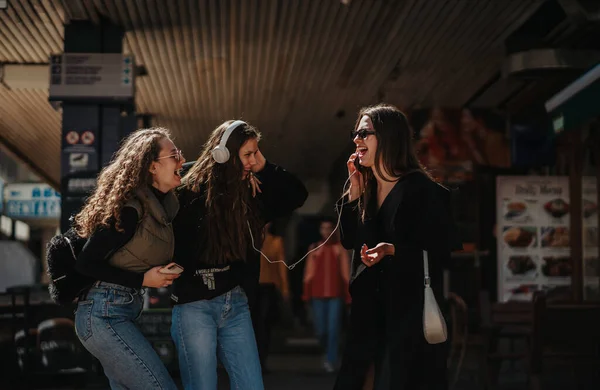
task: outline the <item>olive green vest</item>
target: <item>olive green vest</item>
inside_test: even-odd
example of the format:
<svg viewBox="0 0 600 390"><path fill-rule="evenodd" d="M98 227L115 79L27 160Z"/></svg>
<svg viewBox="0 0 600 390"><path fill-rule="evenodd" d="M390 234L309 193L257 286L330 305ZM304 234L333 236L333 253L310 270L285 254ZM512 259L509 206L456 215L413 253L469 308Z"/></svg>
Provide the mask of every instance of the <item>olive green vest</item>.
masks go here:
<svg viewBox="0 0 600 390"><path fill-rule="evenodd" d="M178 200L172 191L167 194L164 200L164 207L148 187L137 190L135 198L127 202L125 206L136 208L139 218L135 234L131 240L113 254L109 261L110 264L116 267L136 272L145 272L154 266L165 265L172 261L174 252L174 236L172 226L172 222L179 209Z"/></svg>

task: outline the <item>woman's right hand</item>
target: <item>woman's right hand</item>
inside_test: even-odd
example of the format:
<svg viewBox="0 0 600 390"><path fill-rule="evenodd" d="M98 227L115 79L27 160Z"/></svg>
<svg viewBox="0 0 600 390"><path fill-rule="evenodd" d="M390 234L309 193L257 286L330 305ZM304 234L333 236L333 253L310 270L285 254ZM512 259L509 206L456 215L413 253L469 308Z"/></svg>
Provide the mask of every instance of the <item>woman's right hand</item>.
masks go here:
<svg viewBox="0 0 600 390"><path fill-rule="evenodd" d="M152 268L145 272L143 282L143 287L150 287L155 288L166 287L172 284L174 280L178 278L181 274L171 274L161 273L160 270L164 267L160 266L157 266Z"/></svg>
<svg viewBox="0 0 600 390"><path fill-rule="evenodd" d="M357 199L361 195L362 189L362 180L363 182L362 174L357 169L354 163L357 157L357 153L353 153L347 162L348 174L349 174L350 182L349 197L348 201L353 201Z"/></svg>

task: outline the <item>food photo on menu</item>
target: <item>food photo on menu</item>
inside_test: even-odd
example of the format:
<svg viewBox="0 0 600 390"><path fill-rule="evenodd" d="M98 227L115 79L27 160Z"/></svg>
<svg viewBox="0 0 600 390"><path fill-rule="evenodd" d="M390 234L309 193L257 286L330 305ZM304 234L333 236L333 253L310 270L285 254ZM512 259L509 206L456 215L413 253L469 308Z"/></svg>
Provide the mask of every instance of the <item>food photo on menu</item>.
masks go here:
<svg viewBox="0 0 600 390"><path fill-rule="evenodd" d="M541 227L541 247L569 247L570 240L569 233L569 227Z"/></svg>
<svg viewBox="0 0 600 390"><path fill-rule="evenodd" d="M528 255L514 255L509 257L509 259L507 263L507 267L511 275L516 277L520 277L527 278L527 277L534 278L537 276L537 266L532 257Z"/></svg>
<svg viewBox="0 0 600 390"><path fill-rule="evenodd" d="M542 274L547 277L567 277L571 276L572 272L571 260L569 256L543 256L543 263L541 267Z"/></svg>
<svg viewBox="0 0 600 390"><path fill-rule="evenodd" d="M531 301L534 292L539 290L538 284L521 284L516 286L506 286L505 291L505 301Z"/></svg>
<svg viewBox="0 0 600 390"><path fill-rule="evenodd" d="M589 218L593 216L597 213L597 205L595 202L585 199L583 199L583 205L582 203L583 211L583 215L585 219Z"/></svg>
<svg viewBox="0 0 600 390"><path fill-rule="evenodd" d="M596 256L586 256L584 259L584 275L587 277L600 277L600 259Z"/></svg>
<svg viewBox="0 0 600 390"><path fill-rule="evenodd" d="M588 248L598 247L598 228L596 227L587 227L583 229L583 238L584 246Z"/></svg>
<svg viewBox="0 0 600 390"><path fill-rule="evenodd" d="M528 211L528 207L527 202L508 199L504 201L504 216L505 220L513 222L526 222L531 220Z"/></svg>
<svg viewBox="0 0 600 390"><path fill-rule="evenodd" d="M564 199L559 198L546 202L544 205L544 209L548 214L554 218L561 218L569 213L569 205Z"/></svg>
<svg viewBox="0 0 600 390"><path fill-rule="evenodd" d="M536 233L537 229L534 227L528 226L524 227L515 226L511 227L504 227L503 239L505 243L509 246L513 248L524 248L531 247L536 245L537 237Z"/></svg>

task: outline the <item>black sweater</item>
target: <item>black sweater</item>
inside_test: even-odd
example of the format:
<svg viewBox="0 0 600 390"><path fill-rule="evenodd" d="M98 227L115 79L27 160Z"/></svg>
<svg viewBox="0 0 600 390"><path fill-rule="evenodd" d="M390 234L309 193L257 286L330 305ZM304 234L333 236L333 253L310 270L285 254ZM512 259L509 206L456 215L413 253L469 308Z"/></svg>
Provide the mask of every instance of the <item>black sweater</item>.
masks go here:
<svg viewBox="0 0 600 390"><path fill-rule="evenodd" d="M135 208L131 207L125 207L121 210L120 227L124 230L120 232L116 230L114 220L109 228L99 228L91 235L78 257L76 263L76 270L80 273L100 281L117 284L132 288L141 289L144 276L144 273L140 273L115 267L109 264L110 256L132 239L136 231L139 218L138 214ZM154 187L150 187L153 193L162 204L166 194L161 192Z"/></svg>
<svg viewBox="0 0 600 390"><path fill-rule="evenodd" d="M238 286L242 286L251 300L259 280L260 266L260 256L250 245L245 259L221 265L206 264L201 261L202 243L205 236L205 225L199 222L206 216L205 193L201 191L197 193L184 189L178 192L180 207L179 213L173 222L175 238L175 261L184 267L184 272L174 283L173 301L178 304L213 298L223 294ZM282 168L268 162L264 169L256 175L262 183L260 187L262 192L257 194L261 219L266 222L287 214L304 204L308 193L302 182L293 175ZM254 242L257 248L261 248L262 242Z"/></svg>

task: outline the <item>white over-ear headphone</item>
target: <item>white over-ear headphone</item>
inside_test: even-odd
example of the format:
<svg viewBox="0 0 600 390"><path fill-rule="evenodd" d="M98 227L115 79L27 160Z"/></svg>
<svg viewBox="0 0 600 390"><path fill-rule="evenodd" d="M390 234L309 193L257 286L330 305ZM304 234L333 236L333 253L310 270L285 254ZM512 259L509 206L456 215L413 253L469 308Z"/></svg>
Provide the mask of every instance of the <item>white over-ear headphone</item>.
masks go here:
<svg viewBox="0 0 600 390"><path fill-rule="evenodd" d="M230 157L230 153L226 146L227 141L231 134L238 126L247 124L245 122L240 120L236 120L228 126L224 133L218 146L215 147L212 151L212 156L214 160L218 163L222 164L227 162Z"/></svg>

